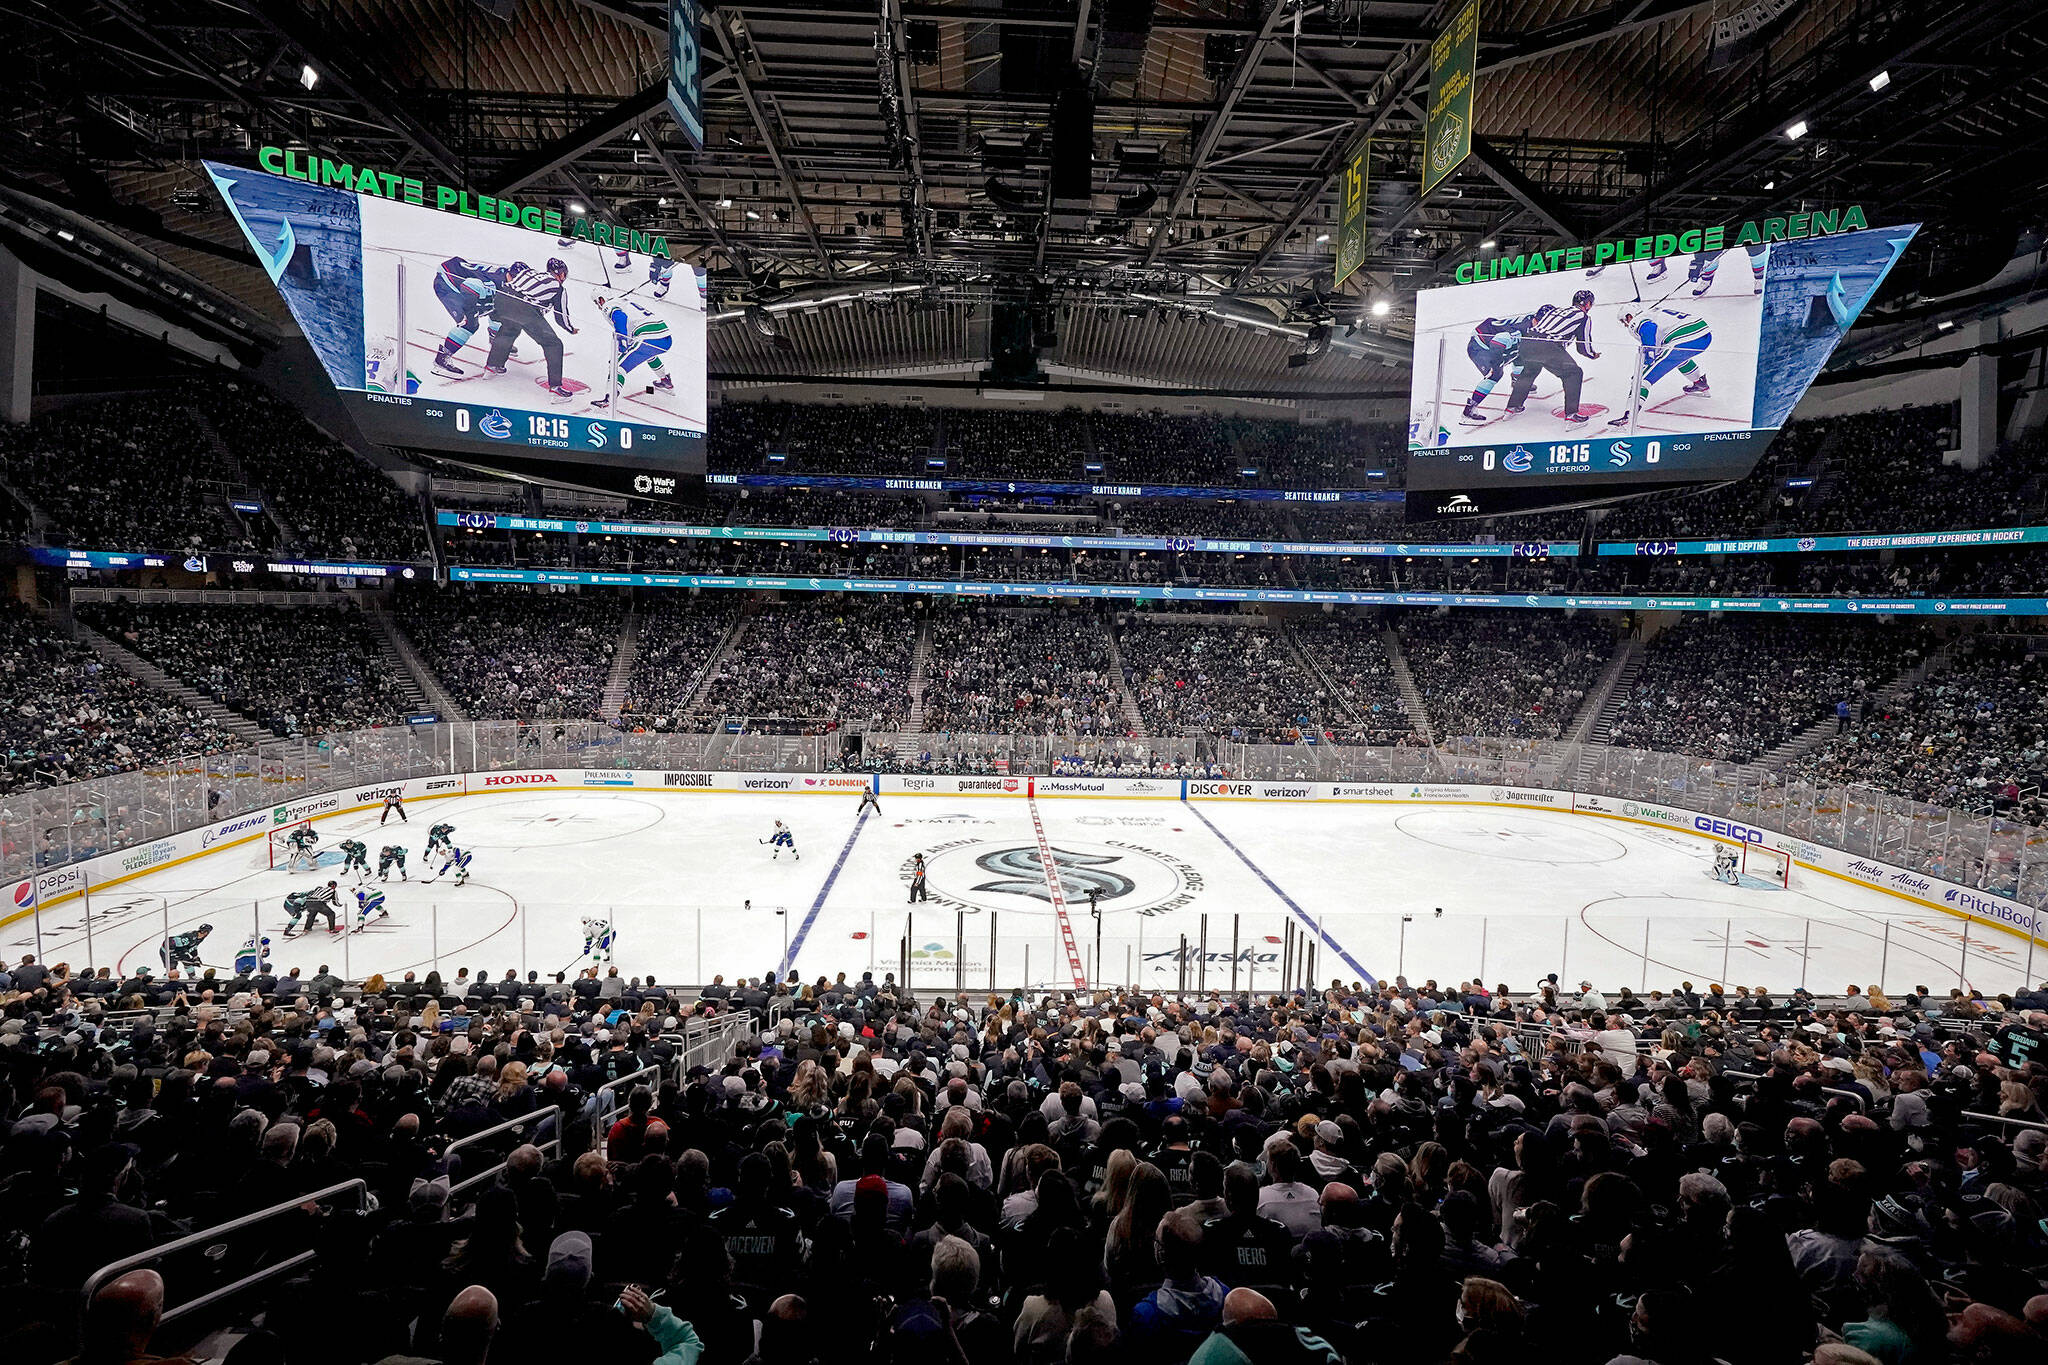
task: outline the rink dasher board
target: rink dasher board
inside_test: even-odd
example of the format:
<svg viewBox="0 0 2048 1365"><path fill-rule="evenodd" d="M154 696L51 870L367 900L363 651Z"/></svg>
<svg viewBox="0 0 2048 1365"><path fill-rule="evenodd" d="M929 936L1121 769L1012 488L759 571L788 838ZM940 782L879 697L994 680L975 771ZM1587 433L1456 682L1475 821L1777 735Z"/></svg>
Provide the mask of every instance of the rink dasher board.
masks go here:
<svg viewBox="0 0 2048 1365"><path fill-rule="evenodd" d="M296 797L272 807L19 880L12 885L14 911L0 918L2 927L78 896L265 837L275 828L380 809L386 796L397 793L408 803L462 796L556 792L853 797L866 790L888 798L919 797L1268 803L1318 805L1458 806L1559 813L1636 824L1727 845L1753 844L1787 854L1794 868L1818 873L1950 916L2048 945L2046 917L2020 902L1827 846L1680 806L1554 789L1466 783L1263 781L1176 778L874 775L607 769L530 769L433 776Z"/></svg>

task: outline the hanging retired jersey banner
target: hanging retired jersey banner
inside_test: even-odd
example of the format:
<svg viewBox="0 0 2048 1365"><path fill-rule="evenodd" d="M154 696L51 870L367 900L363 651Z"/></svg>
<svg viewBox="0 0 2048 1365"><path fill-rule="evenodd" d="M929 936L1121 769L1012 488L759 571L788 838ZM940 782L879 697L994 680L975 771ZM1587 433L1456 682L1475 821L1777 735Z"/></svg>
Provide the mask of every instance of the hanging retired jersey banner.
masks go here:
<svg viewBox="0 0 2048 1365"><path fill-rule="evenodd" d="M1366 213L1369 183L1370 137L1360 137L1345 153L1339 172L1339 218L1335 249L1333 288L1341 288L1349 277L1361 266L1365 255Z"/></svg>
<svg viewBox="0 0 2048 1365"><path fill-rule="evenodd" d="M667 100L676 123L699 152L704 145L700 84L700 57L697 0L670 0L669 65L667 84Z"/></svg>

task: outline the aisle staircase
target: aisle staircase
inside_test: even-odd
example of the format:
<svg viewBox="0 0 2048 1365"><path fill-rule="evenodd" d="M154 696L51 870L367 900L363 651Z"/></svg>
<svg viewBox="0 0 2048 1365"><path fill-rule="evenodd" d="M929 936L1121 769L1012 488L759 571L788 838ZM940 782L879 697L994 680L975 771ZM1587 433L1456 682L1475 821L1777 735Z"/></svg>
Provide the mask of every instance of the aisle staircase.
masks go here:
<svg viewBox="0 0 2048 1365"><path fill-rule="evenodd" d="M743 635L748 617L743 610L736 615L723 636L707 657L699 680L680 710L684 716L696 716L701 713L714 680L718 674L724 660L734 649Z"/></svg>
<svg viewBox="0 0 2048 1365"><path fill-rule="evenodd" d="M1952 662L1950 645L1933 651L1918 664L1869 694L1862 707L1863 716L1899 700L1933 673L1946 671ZM1766 752L1759 761L1772 768L1782 768L1797 762L1820 747L1837 732L1837 721L1830 701L1827 713L1800 732Z"/></svg>
<svg viewBox="0 0 2048 1365"><path fill-rule="evenodd" d="M1644 664L1643 643L1634 636L1619 642L1615 654L1584 700L1567 737L1572 742L1581 746L1607 744L1632 693L1634 683ZM1590 790L1599 759L1597 750L1581 747L1576 764L1574 786L1580 790Z"/></svg>
<svg viewBox="0 0 2048 1365"><path fill-rule="evenodd" d="M1341 690L1326 669L1303 645L1298 636L1284 621L1276 622L1277 632L1294 659L1304 672L1316 682L1327 702L1318 720L1326 727L1338 719L1361 725L1365 719L1352 697Z"/></svg>
<svg viewBox="0 0 2048 1365"><path fill-rule="evenodd" d="M1119 693L1122 699L1122 709L1129 735L1138 738L1150 737L1128 681L1121 655L1118 633L1111 625L1104 623L1099 626L1107 637L1109 661L1115 675Z"/></svg>
<svg viewBox="0 0 2048 1365"><path fill-rule="evenodd" d="M1419 732L1430 746L1435 746L1435 737L1426 705L1407 663L1398 632L1390 625L1383 629L1382 638L1390 663L1393 680L1412 728Z"/></svg>
<svg viewBox="0 0 2048 1365"><path fill-rule="evenodd" d="M921 739L925 729L925 715L924 694L928 663L932 652L932 623L927 619L921 625L914 648L908 688L909 698L909 709L904 728L904 736L914 740Z"/></svg>
<svg viewBox="0 0 2048 1365"><path fill-rule="evenodd" d="M600 714L606 720L617 722L629 695L632 676L638 659L641 622L638 612L629 606L615 646L613 662L601 697Z"/></svg>
<svg viewBox="0 0 2048 1365"><path fill-rule="evenodd" d="M263 494L249 477L238 456L208 415L197 406L187 405L184 409L192 424L220 464L221 472L243 487L257 491L257 499L275 534L275 544L281 547L296 545L296 537L278 515L269 496ZM221 511L233 522L240 523L243 515L223 504Z"/></svg>
<svg viewBox="0 0 2048 1365"><path fill-rule="evenodd" d="M390 612L382 594L364 592L359 599L366 620L378 635L380 658L398 686L408 708L417 713L432 712L448 721L466 721L470 718L466 710L447 690L433 670L417 652Z"/></svg>
<svg viewBox="0 0 2048 1365"><path fill-rule="evenodd" d="M252 747L277 737L255 722L174 677L111 637L76 619L60 609L51 613L52 623L70 628L78 641L94 651L106 664L175 699L182 705L205 716L218 727L237 736Z"/></svg>

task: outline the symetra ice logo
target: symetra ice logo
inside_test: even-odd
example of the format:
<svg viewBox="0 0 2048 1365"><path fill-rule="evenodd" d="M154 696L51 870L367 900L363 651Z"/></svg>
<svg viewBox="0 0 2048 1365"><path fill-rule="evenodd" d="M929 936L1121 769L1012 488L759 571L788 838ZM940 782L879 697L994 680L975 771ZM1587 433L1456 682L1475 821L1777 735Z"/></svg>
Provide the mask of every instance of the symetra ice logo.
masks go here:
<svg viewBox="0 0 2048 1365"><path fill-rule="evenodd" d="M493 409L478 421L478 430L488 437L498 440L507 439L512 433L512 424L500 410Z"/></svg>
<svg viewBox="0 0 2048 1365"><path fill-rule="evenodd" d="M488 787L558 784L558 779L553 774L498 774L485 777L484 785Z"/></svg>
<svg viewBox="0 0 2048 1365"><path fill-rule="evenodd" d="M1108 868L1123 859L1115 855L1091 855L1053 848L1050 878L1039 847L1009 847L985 853L975 859L975 865L985 872L997 875L997 879L979 884L972 890L1021 896L1051 903L1050 881L1056 878L1063 898L1069 901L1083 900L1093 891L1104 901L1128 896L1137 886L1132 879Z"/></svg>
<svg viewBox="0 0 2048 1365"><path fill-rule="evenodd" d="M1510 472L1520 473L1529 471L1533 461L1531 453L1524 447L1517 445L1502 460L1503 468Z"/></svg>

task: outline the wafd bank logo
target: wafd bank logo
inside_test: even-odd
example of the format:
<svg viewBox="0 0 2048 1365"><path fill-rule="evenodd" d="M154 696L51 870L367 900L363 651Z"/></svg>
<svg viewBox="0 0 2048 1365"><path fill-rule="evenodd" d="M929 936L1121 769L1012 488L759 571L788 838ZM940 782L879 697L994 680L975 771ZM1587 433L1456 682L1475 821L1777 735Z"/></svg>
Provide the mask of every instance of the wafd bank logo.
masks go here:
<svg viewBox="0 0 2048 1365"><path fill-rule="evenodd" d="M1049 848L966 836L925 851L929 900L959 910L1049 912L1057 899L1072 913L1086 912L1092 892L1102 911L1154 917L1188 906L1204 888L1203 874L1187 862L1162 850L1121 840L1089 841L1067 840ZM898 873L906 883L911 879L911 864L906 858Z"/></svg>

